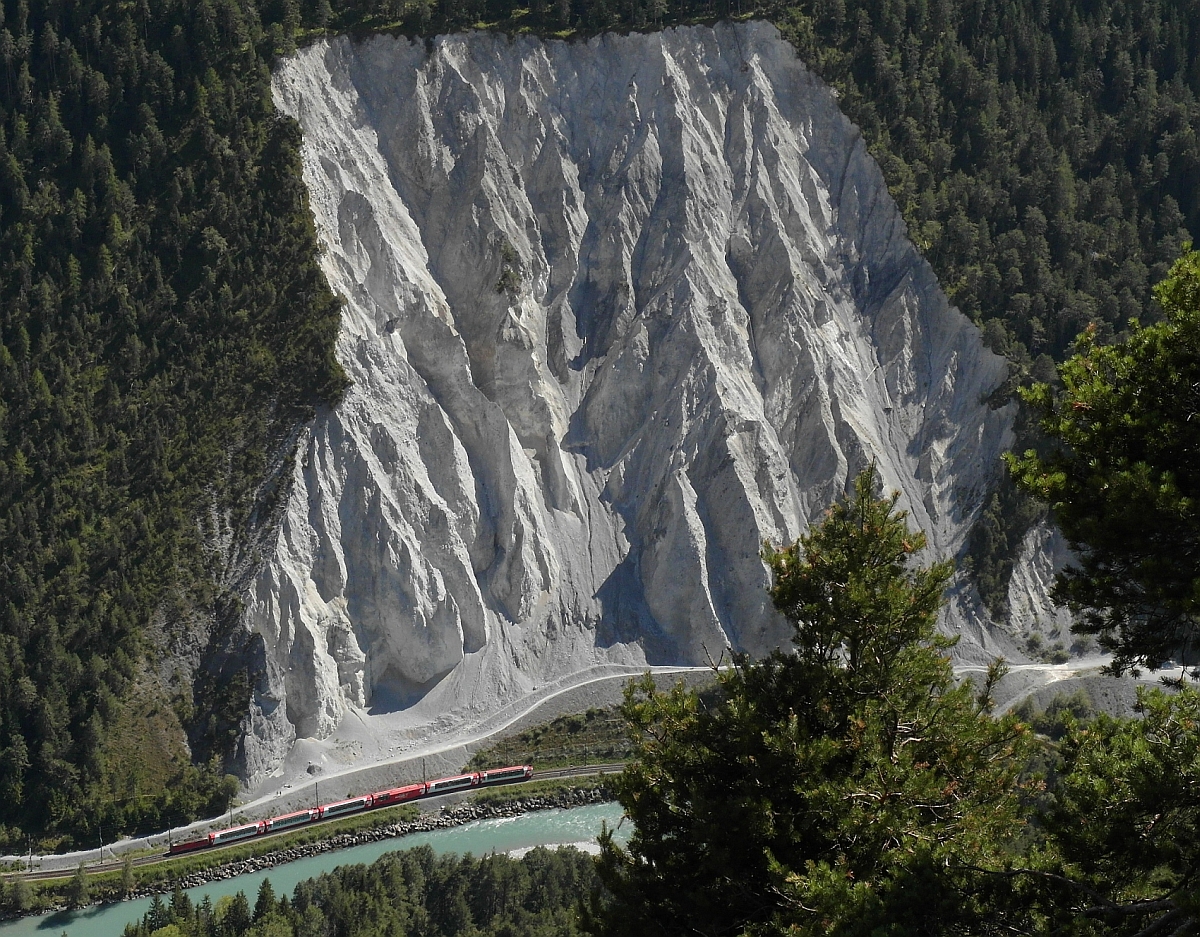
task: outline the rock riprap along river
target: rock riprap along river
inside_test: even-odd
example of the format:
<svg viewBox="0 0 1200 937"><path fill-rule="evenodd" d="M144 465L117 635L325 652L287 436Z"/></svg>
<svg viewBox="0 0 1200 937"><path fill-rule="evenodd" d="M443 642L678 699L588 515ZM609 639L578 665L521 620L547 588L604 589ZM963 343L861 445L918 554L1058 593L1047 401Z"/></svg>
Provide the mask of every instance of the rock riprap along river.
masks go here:
<svg viewBox="0 0 1200 937"><path fill-rule="evenodd" d="M594 843L603 823L617 828L622 815L621 808L612 802L570 809L541 810L510 817L500 817L403 837L384 839L313 856L190 888L186 892L197 902L207 895L214 901L242 890L252 901L262 881L269 877L276 894L290 894L297 884L340 865L371 862L387 852L428 844L437 852L481 855L491 852L520 852L539 845L570 844L585 848ZM127 923L140 919L150 905L150 897L102 906L0 923L0 937L57 937L64 932L70 937L119 937ZM629 831L618 827L616 837L622 841Z"/></svg>
<svg viewBox="0 0 1200 937"><path fill-rule="evenodd" d="M750 22L565 42L478 32L427 39L325 37L278 65L274 78L275 103L302 126L304 176L330 282L346 300L337 352L354 383L343 402L304 430L280 527L246 603L245 626L263 637L265 651L242 763L251 784L273 773L299 740L336 739L348 716L395 730L411 743L469 722L552 681L604 662L702 664L731 648L761 654L787 641L787 628L769 607L762 542L794 540L871 459L928 537L933 557L959 556L1010 435L1012 411L986 403L1007 370L945 296L916 248L858 131L771 25ZM977 646L989 638L964 600L949 618Z"/></svg>

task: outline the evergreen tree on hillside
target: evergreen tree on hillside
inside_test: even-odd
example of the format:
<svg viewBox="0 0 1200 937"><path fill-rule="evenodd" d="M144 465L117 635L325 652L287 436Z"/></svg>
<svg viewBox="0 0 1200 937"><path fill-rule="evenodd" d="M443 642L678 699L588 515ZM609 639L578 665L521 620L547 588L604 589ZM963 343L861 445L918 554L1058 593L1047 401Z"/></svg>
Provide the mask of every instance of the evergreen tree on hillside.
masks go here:
<svg viewBox="0 0 1200 937"><path fill-rule="evenodd" d="M1092 330L1080 338L1077 354L1061 367L1062 393L1041 383L1024 395L1042 415L1042 427L1057 448L1043 457L1032 450L1011 463L1020 483L1048 503L1079 560L1059 575L1055 595L1081 616L1074 631L1098 635L1102 646L1115 652L1112 668L1118 674L1138 664L1153 667L1174 656L1195 668L1200 663L1200 265L1200 252L1186 251L1157 290L1163 321L1144 327L1136 326L1125 342L1102 346Z"/></svg>
<svg viewBox="0 0 1200 937"><path fill-rule="evenodd" d="M1026 899L1044 908L1044 932L1118 935L1193 934L1200 930L1200 894L1195 886L1200 869L1200 693L1190 686L1173 695L1144 687L1139 693L1139 718L1117 719L1102 715L1082 727L1074 724L1059 748L1061 759L1052 803L1043 821L1050 838L1046 850L1031 856L1035 867L1022 876Z"/></svg>
<svg viewBox="0 0 1200 937"><path fill-rule="evenodd" d="M852 498L834 506L825 520L800 542L766 555L774 573L773 601L793 625L795 650L752 663L742 658L719 676L724 701L711 710L682 688L662 695L648 679L630 689L623 709L637 740L636 760L616 782L618 798L635 827L627 849L604 837L599 869L611 898L595 905L594 932L717 935L787 930L844 934L1006 931L981 897L990 887L977 870L1001 867L1003 845L1019 828L1017 775L1026 754L1027 731L1013 719L991 719L969 683L956 686L945 652L951 643L934 629L950 567L914 568L912 558L926 543L895 509L897 495L877 500L873 468L857 478Z"/></svg>

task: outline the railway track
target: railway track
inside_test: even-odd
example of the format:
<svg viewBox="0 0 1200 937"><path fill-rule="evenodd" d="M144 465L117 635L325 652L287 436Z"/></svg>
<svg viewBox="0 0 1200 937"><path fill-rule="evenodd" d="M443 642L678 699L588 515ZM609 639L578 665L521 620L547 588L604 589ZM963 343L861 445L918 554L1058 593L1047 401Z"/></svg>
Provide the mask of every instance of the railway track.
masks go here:
<svg viewBox="0 0 1200 937"><path fill-rule="evenodd" d="M606 764L538 770L534 771L530 781L534 781L561 778L584 777L604 774L617 773L623 770L626 766L624 762Z"/></svg>
<svg viewBox="0 0 1200 937"><path fill-rule="evenodd" d="M73 875L74 871L55 870L20 873L10 873L3 876L5 881L20 878L30 882L69 878ZM86 872L90 875L116 871L120 871L124 865L124 859L116 859L86 866ZM135 867L150 865L159 862L169 861L167 857L161 854L155 854L132 858L131 865ZM215 848L209 851L215 853L229 846Z"/></svg>
<svg viewBox="0 0 1200 937"><path fill-rule="evenodd" d="M572 766L534 771L530 780L502 786L511 787L543 780L585 777L621 772L626 765L620 762L585 766ZM8 881L19 878L31 882L70 878L75 872L60 869L19 873L7 873L0 877L0 881ZM120 871L124 866L124 858L118 858L87 866L86 870L89 875ZM185 858L189 856L168 856L158 853L133 858L131 864L134 868ZM472 792L477 789L469 789L423 797L411 804L426 803ZM215 855L232 848L246 845L246 840L203 849L203 855ZM257 835L252 839L255 843L296 832L295 828ZM304 829L317 829L327 824L336 823L345 817L336 817L305 825Z"/></svg>

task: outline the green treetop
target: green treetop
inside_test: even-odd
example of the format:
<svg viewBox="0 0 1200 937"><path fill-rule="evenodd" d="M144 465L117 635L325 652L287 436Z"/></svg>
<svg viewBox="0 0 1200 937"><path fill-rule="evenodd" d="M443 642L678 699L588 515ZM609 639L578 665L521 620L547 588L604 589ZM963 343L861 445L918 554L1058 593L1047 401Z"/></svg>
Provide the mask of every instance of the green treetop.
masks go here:
<svg viewBox="0 0 1200 937"><path fill-rule="evenodd" d="M1142 718L1115 719L1102 714L1083 728L1072 723L1058 750L1061 760L1053 798L1043 823L1049 837L1043 847L1029 857L1033 869L1021 873L1025 903L1043 908L1044 932L1093 935L1194 934L1200 929L1200 893L1195 885L1200 868L1200 693L1190 686L1173 695L1149 688L1140 689L1137 707Z"/></svg>
<svg viewBox="0 0 1200 937"><path fill-rule="evenodd" d="M909 531L895 496L875 499L876 472L870 468L857 479L851 499L834 506L823 523L794 545L764 554L774 573L773 600L794 627L794 653L776 652L757 664L740 657L719 678L724 699L711 709L680 688L660 695L648 679L629 689L623 710L637 736L637 758L616 783L618 797L635 827L626 849L604 838L599 868L612 900L595 906L595 933L720 934L795 932L869 933L886 924L890 932L988 931L987 919L974 896L977 870L999 863L997 849L1019 826L1015 793L1026 733L1015 721L991 719L969 685L956 686L944 651L952 643L934 630L950 565L916 568L912 557L926 545L923 535Z"/></svg>
<svg viewBox="0 0 1200 937"><path fill-rule="evenodd" d="M1135 321L1130 337L1118 344L1100 345L1091 329L1079 337L1077 354L1061 367L1062 393L1040 383L1024 395L1042 414L1042 429L1061 446L1046 457L1031 451L1010 463L1019 483L1052 506L1056 519L1079 559L1059 576L1055 595L1082 616L1074 631L1099 635L1101 645L1116 653L1112 667L1117 674L1139 663L1154 667L1175 654L1194 666L1198 650L1197 616L1200 607L1200 414L1200 252L1187 250L1155 292L1164 314L1162 321L1142 328Z"/></svg>

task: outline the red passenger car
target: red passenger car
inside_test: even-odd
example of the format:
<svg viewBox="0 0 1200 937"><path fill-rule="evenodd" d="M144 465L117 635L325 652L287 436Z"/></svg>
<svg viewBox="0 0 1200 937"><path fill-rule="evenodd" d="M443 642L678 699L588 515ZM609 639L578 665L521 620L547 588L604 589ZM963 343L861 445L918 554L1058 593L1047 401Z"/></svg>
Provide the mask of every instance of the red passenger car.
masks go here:
<svg viewBox="0 0 1200 937"><path fill-rule="evenodd" d="M423 782L399 788L378 792L372 795L372 808L376 808L393 805L422 797L425 793L427 785Z"/></svg>

